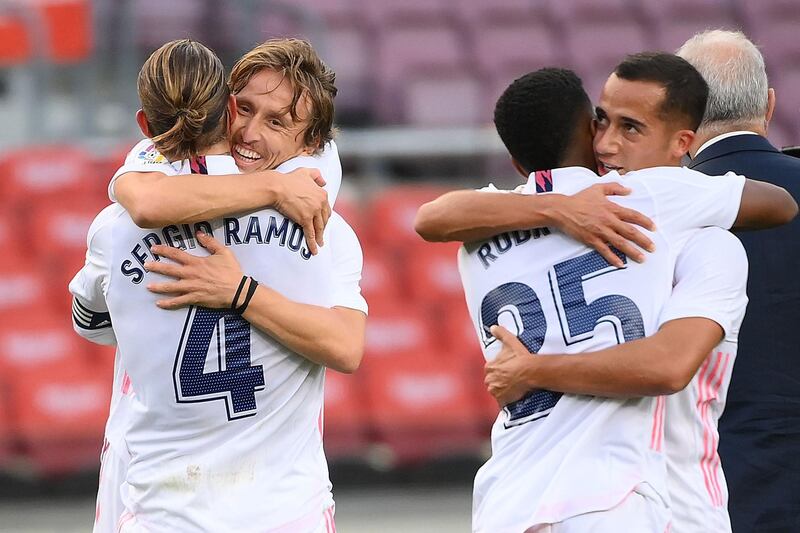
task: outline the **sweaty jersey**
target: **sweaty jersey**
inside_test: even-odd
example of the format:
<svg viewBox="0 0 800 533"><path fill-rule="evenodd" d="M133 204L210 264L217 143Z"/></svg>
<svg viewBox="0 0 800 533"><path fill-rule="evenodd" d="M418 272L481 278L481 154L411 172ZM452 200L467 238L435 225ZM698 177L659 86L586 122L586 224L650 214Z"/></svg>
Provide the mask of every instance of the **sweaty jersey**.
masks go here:
<svg viewBox="0 0 800 533"><path fill-rule="evenodd" d="M623 269L612 268L598 253L552 229L544 228L504 233L482 242L465 245L459 252L459 267L470 313L486 358L491 359L500 351L500 344L488 331L493 324L501 324L517 335L529 351L545 354L594 351L649 335L657 330L662 310L671 293L676 257L690 236L702 226L731 227L738 212L745 179L735 176L713 179L688 169L661 167L620 175L612 173L602 178L584 168L569 168L531 174L526 191L574 193L598 182L621 181L634 192L612 200L652 217L659 230L649 235L657 247L642 265L627 261ZM473 530L492 533L517 532L534 525L555 523L582 513L605 510L617 505L639 484L648 483L667 501L666 462L661 450L663 434L652 432L657 407L655 398L611 399L536 391L502 410L492 429L492 456L476 475L473 505Z"/></svg>
<svg viewBox="0 0 800 533"><path fill-rule="evenodd" d="M332 500L321 438L321 417L324 368L292 352L229 311L194 308L166 312L154 306L158 296L146 291L146 283L166 279L143 270L142 263L153 258L148 247L158 241L180 247L195 255L207 255L192 237L195 229L203 229L231 247L246 273L296 302L328 306L345 305L367 311L360 294L336 289L330 282L334 266L332 241L356 247L360 271L360 249L352 231L339 216L332 217L326 230L326 245L316 257L307 252L301 228L271 209L200 223L188 229L178 225L146 231L136 227L122 207L113 204L99 215L90 229L87 265L70 285L77 296L90 306L99 294L104 298L117 340L119 368L126 370L134 393L119 403L125 410L116 417L122 428L108 433L124 434L123 445L130 458L122 500L141 526L154 530L191 531L209 530L268 531L291 524L307 524L312 529ZM229 156L205 157L209 174L230 174L239 172Z"/></svg>
<svg viewBox="0 0 800 533"><path fill-rule="evenodd" d="M724 339L705 360L687 387L678 393L658 399L660 408L665 408L658 423L663 426L669 481L669 491L673 512L673 531L683 533L699 533L732 531L727 508L727 489L721 463L717 452L718 438L717 424L723 411L736 355L738 333L746 310L747 258L744 248L737 238L728 232L717 228L707 228L693 234L677 259L673 292L662 313L661 323L684 317L703 317L716 321L724 329Z"/></svg>

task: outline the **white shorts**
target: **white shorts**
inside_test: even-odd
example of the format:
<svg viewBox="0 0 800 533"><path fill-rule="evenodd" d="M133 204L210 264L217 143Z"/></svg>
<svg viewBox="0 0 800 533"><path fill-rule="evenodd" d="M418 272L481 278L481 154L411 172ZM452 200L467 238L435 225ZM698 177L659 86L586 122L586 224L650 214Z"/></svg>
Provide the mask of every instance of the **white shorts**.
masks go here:
<svg viewBox="0 0 800 533"><path fill-rule="evenodd" d="M640 484L621 502L611 509L581 514L557 523L537 526L528 529L524 533L618 533L622 531L627 531L639 533L669 533L671 523L671 513L659 495L647 484Z"/></svg>
<svg viewBox="0 0 800 533"><path fill-rule="evenodd" d="M103 449L100 456L101 464L96 505L96 512L93 533L116 533L118 529L118 523L124 512L124 507L121 497L121 487L125 480L127 472L127 461L110 446L108 441L104 439Z"/></svg>

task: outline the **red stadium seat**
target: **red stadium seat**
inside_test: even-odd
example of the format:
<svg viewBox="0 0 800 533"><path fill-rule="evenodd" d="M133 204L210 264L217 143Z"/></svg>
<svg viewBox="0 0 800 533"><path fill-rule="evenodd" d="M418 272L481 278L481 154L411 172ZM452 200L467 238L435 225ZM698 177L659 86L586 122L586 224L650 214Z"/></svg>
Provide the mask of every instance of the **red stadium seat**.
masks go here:
<svg viewBox="0 0 800 533"><path fill-rule="evenodd" d="M456 364L461 364L475 374L477 380L482 381L483 368L485 362L476 330L469 315L466 304L463 299L459 300L453 300L440 308L439 314L443 319L440 327L443 334L441 348L448 359Z"/></svg>
<svg viewBox="0 0 800 533"><path fill-rule="evenodd" d="M361 235L364 230L364 216L361 205L360 200L356 198L346 190L339 192L333 210L340 215L357 234L361 241L364 237Z"/></svg>
<svg viewBox="0 0 800 533"><path fill-rule="evenodd" d="M776 95L776 110L769 131L769 137L775 141L779 147L783 145L795 145L800 144L800 95L797 89L800 78L800 62L792 68L788 66L770 80L770 85L774 87ZM782 136L779 128L773 128L775 121L786 129Z"/></svg>
<svg viewBox="0 0 800 533"><path fill-rule="evenodd" d="M796 0L762 0L758 2L737 2L736 6L741 12L742 22L746 30L746 34L760 47L768 66L770 74L776 74L786 67L785 62L791 62L796 68L798 65L796 40L791 33L792 29L796 30L800 20L800 13Z"/></svg>
<svg viewBox="0 0 800 533"><path fill-rule="evenodd" d="M483 100L477 110L480 121L488 123L492 122L495 103L507 86L514 80L524 74L542 67L563 64L566 59L562 42L562 35L553 7L557 2L546 0L531 2L527 0L502 0L494 2L487 2L480 0L459 0L459 10L466 22L467 32L472 51L472 58L483 78ZM469 68L475 69L472 63Z"/></svg>
<svg viewBox="0 0 800 533"><path fill-rule="evenodd" d="M490 437L492 426L496 420L501 410L497 402L494 398L487 390L482 379L475 381L472 389L474 398L478 404L478 413L480 417L480 430L482 434L486 435L487 439Z"/></svg>
<svg viewBox="0 0 800 533"><path fill-rule="evenodd" d="M629 22L610 22L599 25L595 23L588 23L584 25L571 25L566 32L568 50L571 55L571 63L578 74L583 78L598 76L608 76L616 65L628 54L648 49L647 33L640 25ZM589 96L594 99L600 95L590 94Z"/></svg>
<svg viewBox="0 0 800 533"><path fill-rule="evenodd" d="M364 4L363 0L327 0L323 3L318 0L280 0L277 3L283 4L303 9L308 13L311 13L322 17L327 24L334 26L354 19L361 20L364 15Z"/></svg>
<svg viewBox="0 0 800 533"><path fill-rule="evenodd" d="M425 127L459 126L479 124L485 117L483 110L486 106L483 81L469 70L448 72L418 72L411 74L403 85L402 100L404 123Z"/></svg>
<svg viewBox="0 0 800 533"><path fill-rule="evenodd" d="M707 29L720 28L734 29L741 27L732 0L645 0L642 5L655 26L655 34L658 38L658 48L672 53L694 34Z"/></svg>
<svg viewBox="0 0 800 533"><path fill-rule="evenodd" d="M552 5L554 16L564 23L576 22L581 25L592 23L598 24L608 22L618 22L623 21L634 26L640 21L643 15L639 8L639 3L626 0L605 0L601 3L594 0L556 0Z"/></svg>
<svg viewBox="0 0 800 533"><path fill-rule="evenodd" d="M85 201L77 205L54 200L37 203L31 212L29 224L33 239L34 250L39 257L70 255L84 255L87 248L87 236L89 228L92 222L104 206L93 202Z"/></svg>
<svg viewBox="0 0 800 533"><path fill-rule="evenodd" d="M401 249L410 246L424 245L424 242L414 230L414 221L417 211L422 204L431 201L447 191L446 189L430 186L398 186L385 189L374 198L370 206L368 219L372 222L373 236L377 242L383 245L388 249Z"/></svg>
<svg viewBox="0 0 800 533"><path fill-rule="evenodd" d="M351 115L369 115L371 111L369 108L372 85L372 66L373 50L371 46L372 36L363 25L352 24L338 24L329 28L324 43L319 48L321 57L337 74L336 84L339 91L336 98L336 109L337 117Z"/></svg>
<svg viewBox="0 0 800 533"><path fill-rule="evenodd" d="M0 366L11 375L16 372L37 369L72 367L83 369L89 369L90 355L94 350L93 345L81 339L73 330L71 314L60 316L44 313L39 309L31 313L21 313L15 317L4 320L0 333Z"/></svg>
<svg viewBox="0 0 800 533"><path fill-rule="evenodd" d="M463 302L463 291L457 261L459 243L437 243L418 247L406 256L406 262L408 279L407 283L413 298L418 302L429 304L455 300Z"/></svg>
<svg viewBox="0 0 800 533"><path fill-rule="evenodd" d="M67 365L50 365L19 370L10 388L12 414L11 423L15 435L21 442L28 457L36 471L49 474L64 473L95 467L102 442L104 427L108 414L111 384L110 380L88 375L84 368Z"/></svg>
<svg viewBox="0 0 800 533"><path fill-rule="evenodd" d="M482 24L474 28L474 36L476 59L481 70L493 76L515 69L519 71L519 75L544 67L558 64L563 58L560 37L554 29L544 21L522 21L516 20L488 26ZM507 86L514 78L506 79Z"/></svg>
<svg viewBox="0 0 800 533"><path fill-rule="evenodd" d="M88 229L102 207L87 201L80 205L62 205L54 200L39 203L31 213L30 230L33 237L33 250L42 268L47 275L53 300L62 311L69 309L71 302L67 289L68 284L85 262Z"/></svg>
<svg viewBox="0 0 800 533"><path fill-rule="evenodd" d="M626 0L610 0L602 2L595 2L591 0L560 0L554 3L554 9L560 22L559 27L564 39L565 50L568 55L568 66L573 69L584 79L596 77L607 77L626 54L654 48L654 44L650 29L643 24L647 19L637 3ZM600 94L588 93L593 100Z"/></svg>
<svg viewBox="0 0 800 533"><path fill-rule="evenodd" d="M766 61L770 74L780 74L781 70L787 68L800 68L800 52L794 42L797 28L800 23L800 16L799 18L782 21L777 21L769 26L768 30L761 32L753 39L760 49Z"/></svg>
<svg viewBox="0 0 800 533"><path fill-rule="evenodd" d="M345 375L328 369L326 373L325 392L324 425L323 437L326 454L329 458L357 456L367 444L367 431L366 418L363 408L364 402L362 396L361 385L357 376Z"/></svg>
<svg viewBox="0 0 800 533"><path fill-rule="evenodd" d="M12 318L20 316L37 316L45 313L52 312L49 289L49 281L45 275L37 270L24 266L22 259L18 259L18 263L14 265L4 262L10 258L5 255L0 263L0 323Z"/></svg>
<svg viewBox="0 0 800 533"><path fill-rule="evenodd" d="M82 61L89 57L93 49L92 1L87 0L39 0L38 5L47 37L47 55L54 63L72 63Z"/></svg>
<svg viewBox="0 0 800 533"><path fill-rule="evenodd" d="M26 25L25 21L17 14L11 13L0 14L0 64L4 67L19 65L28 62L32 56L32 49L29 29Z"/></svg>
<svg viewBox="0 0 800 533"><path fill-rule="evenodd" d="M485 437L481 430L482 425L476 402L464 371L440 360L435 352L419 352L414 354L391 360L374 360L365 369L368 415L380 441L389 447L396 459L401 462L412 462L433 458L476 453Z"/></svg>
<svg viewBox="0 0 800 533"><path fill-rule="evenodd" d="M206 3L201 0L172 0L165 2L158 0L135 0L129 9L134 18L133 22L136 33L137 44L150 52L170 40L178 38L193 38L203 41L203 18L206 14L204 7ZM233 11L228 9L223 11Z"/></svg>
<svg viewBox="0 0 800 533"><path fill-rule="evenodd" d="M378 305L382 302L397 302L401 294L400 288L401 283L396 262L379 248L373 250L368 248L364 251L364 261L360 286L365 297L370 305L374 302Z"/></svg>
<svg viewBox="0 0 800 533"><path fill-rule="evenodd" d="M77 197L85 196L87 189L91 189L96 174L90 155L81 149L73 146L37 146L6 152L0 159L0 176L2 176L2 192L11 200L26 200L30 202L36 198L51 197L63 199L65 194Z"/></svg>
<svg viewBox="0 0 800 533"><path fill-rule="evenodd" d="M107 152L101 154L97 154L93 162L97 177L92 184L93 194L101 206L110 202L108 195L108 186L111 179L114 174L123 164L125 159L132 147L137 143L135 139L122 144Z"/></svg>
<svg viewBox="0 0 800 533"><path fill-rule="evenodd" d="M396 303L374 302L371 306L366 328L365 365L369 365L373 361L381 359L393 359L404 354L413 354L428 350L437 344L433 336L431 319L426 311L415 307L405 307Z"/></svg>
<svg viewBox="0 0 800 533"><path fill-rule="evenodd" d="M377 75L378 97L376 104L379 117L387 122L396 122L401 119L400 107L397 103L402 101L401 85L407 75L411 72L444 70L449 71L467 68L467 57L461 34L450 26L425 24L417 26L388 26L380 31L377 46L377 58L374 68Z"/></svg>
<svg viewBox="0 0 800 533"><path fill-rule="evenodd" d="M479 406L478 410L483 430L487 435L500 410L495 400L488 392L484 384L485 368L486 361L483 355L479 338L476 333L476 328L470 317L464 301L459 306L454 302L444 315L446 319L443 325L448 343L445 350L450 361L463 366L467 375L468 383Z"/></svg>
<svg viewBox="0 0 800 533"><path fill-rule="evenodd" d="M17 259L26 255L23 251L23 244L25 244L25 239L21 238L20 234L24 228L24 224L20 223L18 217L7 216L4 212L0 216L0 247L3 251L0 260L0 270L6 265L10 265Z"/></svg>
<svg viewBox="0 0 800 533"><path fill-rule="evenodd" d="M538 0L534 2L527 0L494 0L490 3L483 0L458 0L457 9L455 9L466 22L473 26L491 26L497 23L517 21L535 24L539 23L554 24L554 11L553 4L558 3L551 0Z"/></svg>
<svg viewBox="0 0 800 533"><path fill-rule="evenodd" d="M379 24L393 25L398 24L428 23L432 21L444 23L452 22L457 14L448 0L406 0L399 2L392 0L370 0L363 3L363 7L371 18Z"/></svg>

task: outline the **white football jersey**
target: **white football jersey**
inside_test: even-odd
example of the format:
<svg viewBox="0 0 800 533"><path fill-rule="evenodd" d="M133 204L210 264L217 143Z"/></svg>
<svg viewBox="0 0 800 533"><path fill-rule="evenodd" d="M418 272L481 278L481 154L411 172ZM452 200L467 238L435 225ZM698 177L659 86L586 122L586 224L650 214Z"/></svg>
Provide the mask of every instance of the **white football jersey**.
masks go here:
<svg viewBox="0 0 800 533"><path fill-rule="evenodd" d="M667 457L670 496L673 510L673 531L683 533L699 533L732 531L727 508L727 488L717 448L719 440L717 425L723 411L736 355L738 334L748 301L746 294L748 260L744 248L735 235L717 228L706 228L694 234L687 242L677 260L673 292L662 313L661 322L688 317L704 317L715 321L724 329L724 338L703 363L687 387L678 393L659 399L659 403L665 403L664 446Z"/></svg>
<svg viewBox="0 0 800 533"><path fill-rule="evenodd" d="M170 163L155 147L150 139L145 138L135 145L128 154L123 165L114 174L108 186L108 195L111 202L116 202L115 185L119 176L128 172L161 172L168 175L185 174L191 173L189 161L178 161ZM303 155L292 158L279 165L275 170L283 173L287 173L302 167L319 169L326 183L324 188L328 194L328 199L331 206L335 204L342 181L342 173L341 164L336 143L332 140L325 145L323 150L314 155ZM239 173L238 168L234 171L229 174Z"/></svg>
<svg viewBox="0 0 800 533"><path fill-rule="evenodd" d="M337 305L359 309L366 304L360 294L359 282L363 258L359 242L351 227L341 220L332 225L329 230L335 234L334 256L336 260L332 286L337 288ZM193 168L193 163L188 160L169 162L157 149L150 139L146 138L140 141L129 151L122 166L114 173L108 187L108 193L112 203L117 201L114 189L117 179L124 174L131 172L159 172L169 175L197 173L207 173L209 169ZM342 171L336 143L332 140L315 156L299 156L286 161L275 169L280 172L287 173L301 167L318 168L327 182L325 187L330 205L333 209L341 185ZM124 412L126 406L118 405L122 396L136 393L131 389L129 377L116 359L109 419L106 426L106 438L117 454L124 455L124 448L121 444L127 422ZM75 330L82 336L99 344L117 344L112 328L95 328L79 327ZM238 174L238 168L232 168L226 158L211 156L207 161L222 161L223 165L216 174ZM80 311L90 316L89 310L72 310L77 321L81 316ZM183 234L191 234L191 229L186 225L182 225ZM100 321L105 315L95 313L95 322ZM73 307L81 305L79 301L74 301ZM95 306L105 305L103 301Z"/></svg>
<svg viewBox="0 0 800 533"><path fill-rule="evenodd" d="M642 265L628 261L622 270L612 267L596 252L554 230L546 228L510 232L460 248L459 265L469 311L488 361L494 357L501 347L488 331L496 323L513 331L530 351L542 354L590 352L655 333L663 306L671 294L676 257L689 237L702 226L730 227L738 214L744 182L743 177L712 178L687 169L662 167L629 173L622 177L614 172L601 178L585 168L569 168L531 174L525 193L549 191L572 194L598 182L622 181L633 193L613 200L653 218L659 230L649 235L657 247ZM473 506L473 529L489 533L518 532L534 525L556 523L578 514L609 509L623 500L635 486L648 482L667 502L666 465L661 449L663 436L657 428L657 399L651 398L620 400L536 391L501 411L492 430L492 456L476 475Z"/></svg>
<svg viewBox="0 0 800 533"><path fill-rule="evenodd" d="M124 378L120 370L125 368L135 394L115 399L120 409L112 410L107 432L111 445L119 434L130 461L122 499L139 523L154 530L192 531L197 530L267 531L289 524L307 523L314 528L332 502L321 438L321 420L324 368L293 353L231 312L196 308L165 312L154 305L158 297L146 290L146 283L164 278L143 271L142 263L152 258L148 246L158 242L175 245L197 255L207 255L192 237L195 229L204 229L232 248L245 272L294 301L327 306L340 305L366 311L366 305L357 289L362 257L355 234L338 215L333 215L326 229L326 245L316 257L309 254L300 228L272 209L210 222L148 230L137 228L122 207L113 204L100 214L90 229L87 265L70 284L74 294L89 306L104 295L118 345L118 382ZM210 174L237 174L232 157L210 156L204 158ZM339 268L341 285L334 287L330 280ZM335 259L334 248L349 248L349 252Z"/></svg>

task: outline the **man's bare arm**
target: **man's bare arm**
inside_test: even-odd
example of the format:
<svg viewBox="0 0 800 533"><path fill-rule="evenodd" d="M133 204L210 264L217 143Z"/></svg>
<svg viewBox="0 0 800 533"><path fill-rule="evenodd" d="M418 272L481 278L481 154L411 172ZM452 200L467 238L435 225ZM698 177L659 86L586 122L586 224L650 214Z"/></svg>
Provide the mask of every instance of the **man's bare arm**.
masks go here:
<svg viewBox="0 0 800 533"><path fill-rule="evenodd" d="M259 285L250 303L242 316L255 327L269 335L288 348L314 362L344 373L354 372L358 368L364 351L366 316L362 311L341 307L330 308L293 302L266 286ZM198 241L212 253L210 257L198 258L176 248L159 245L152 247L152 252L175 262L171 263L163 261L146 263L147 270L175 278L177 281L149 284L148 289L156 293L171 296L157 303L162 309L175 309L191 305L199 305L211 308L229 308L243 275L238 262L232 252L210 236L198 233Z"/></svg>
<svg viewBox="0 0 800 533"><path fill-rule="evenodd" d="M431 242L472 242L488 238L502 232L546 226L553 221L552 211L553 205L559 200L553 195L544 195L540 196L468 190L459 190L446 193L435 200L420 206L415 219L415 230L425 240Z"/></svg>
<svg viewBox="0 0 800 533"><path fill-rule="evenodd" d="M617 183L608 183L593 186L572 196L554 194L534 195L483 192L470 190L454 191L422 206L416 216L415 229L425 240L433 242L452 241L470 242L485 239L502 232L546 226L557 227L575 239L597 250L609 263L622 267L621 260L610 250L610 244L637 262L644 260L644 255L636 245L652 252L653 242L632 225L654 229L652 221L646 216L608 200L605 196L629 194L630 190Z"/></svg>
<svg viewBox="0 0 800 533"><path fill-rule="evenodd" d="M293 302L266 286L259 286L250 304L242 315L252 325L275 339L293 351L316 363L344 373L353 373L358 369L363 356L365 341L366 315L361 311L342 307L326 308L318 306Z"/></svg>
<svg viewBox="0 0 800 533"><path fill-rule="evenodd" d="M722 328L712 320L698 317L673 320L663 325L656 334L599 351L569 355L531 355L514 335L497 325L491 331L503 344L503 349L496 359L486 363L486 386L502 405L518 400L530 390L544 389L573 394L582 394L607 397L629 397L652 396L676 393L687 386L704 360L723 337Z"/></svg>
<svg viewBox="0 0 800 533"><path fill-rule="evenodd" d="M120 176L115 182L114 191L118 201L130 214L135 224L145 228L160 227L172 224L192 223L271 206L302 226L311 253L316 253L318 245L322 245L322 234L331 212L326 192L322 187L325 183L317 169L301 168L286 174L275 171L262 171L249 174L240 174L217 176L199 174L168 176L159 172L129 172Z"/></svg>
<svg viewBox="0 0 800 533"><path fill-rule="evenodd" d="M738 215L732 228L739 230L762 229L783 225L792 221L798 213L798 205L790 193L781 187L762 181L747 179L744 186L741 204Z"/></svg>

